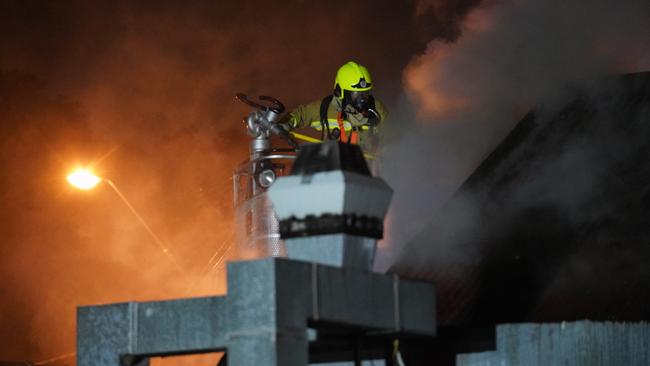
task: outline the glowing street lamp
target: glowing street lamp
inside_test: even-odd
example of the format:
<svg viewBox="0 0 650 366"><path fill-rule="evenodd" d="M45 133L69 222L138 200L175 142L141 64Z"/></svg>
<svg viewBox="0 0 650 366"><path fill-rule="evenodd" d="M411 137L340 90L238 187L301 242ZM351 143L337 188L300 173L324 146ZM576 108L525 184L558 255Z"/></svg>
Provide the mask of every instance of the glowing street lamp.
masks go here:
<svg viewBox="0 0 650 366"><path fill-rule="evenodd" d="M77 169L71 173L66 177L69 183L75 187L82 190L89 190L93 188L103 180L92 173L92 172L86 169Z"/></svg>
<svg viewBox="0 0 650 366"><path fill-rule="evenodd" d="M87 169L78 169L66 176L68 182L75 187L82 190L88 190L92 189L102 182L106 182L114 191L131 212L143 226L151 236L158 247L173 263L178 270L182 273L184 272L173 255L162 241L153 231L113 182L109 179L100 177L97 176Z"/></svg>

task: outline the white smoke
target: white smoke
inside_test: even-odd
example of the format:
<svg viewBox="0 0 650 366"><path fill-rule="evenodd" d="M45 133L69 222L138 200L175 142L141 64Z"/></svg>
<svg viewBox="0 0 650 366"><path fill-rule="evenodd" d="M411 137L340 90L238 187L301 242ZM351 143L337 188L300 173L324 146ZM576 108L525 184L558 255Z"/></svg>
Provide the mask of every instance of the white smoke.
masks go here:
<svg viewBox="0 0 650 366"><path fill-rule="evenodd" d="M392 249L384 253L389 257L397 254L402 246L433 221L433 215L486 156L530 108L541 103L551 103L554 97L559 97L564 86L613 74L650 70L650 3L646 0L633 0L622 2L599 0L589 2L577 1L513 0L484 2L469 15L464 23L462 36L454 43L432 40L424 54L415 57L405 71L404 78L406 93L412 104L404 103L392 123L403 128L388 146L383 157L384 175L396 192L389 230ZM432 246L427 250L430 256L459 258L450 243L444 247ZM412 264L416 261L413 255L404 252L400 259ZM393 259L383 258L384 266ZM429 2L423 2L422 6L430 6ZM460 214L458 220L465 220Z"/></svg>

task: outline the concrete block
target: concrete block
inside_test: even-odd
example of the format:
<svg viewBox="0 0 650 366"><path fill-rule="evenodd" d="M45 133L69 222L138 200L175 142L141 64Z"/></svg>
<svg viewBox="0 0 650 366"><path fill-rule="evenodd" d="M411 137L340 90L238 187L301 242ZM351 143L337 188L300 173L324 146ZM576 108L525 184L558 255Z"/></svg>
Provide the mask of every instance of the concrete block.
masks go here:
<svg viewBox="0 0 650 366"><path fill-rule="evenodd" d="M368 328L377 330L410 332L414 334L435 335L435 292L432 284L398 280L394 277L368 272L276 258L230 263L228 269L228 326L229 332L243 332L254 333L271 329L281 329L285 332L301 337L307 332L306 323L308 319Z"/></svg>
<svg viewBox="0 0 650 366"><path fill-rule="evenodd" d="M309 340L317 342L315 329L308 330L308 320L315 328L321 322L330 326L338 324L374 331L435 335L435 298L432 284L399 281L394 277L369 272L277 258L268 259L230 263L228 267L228 295L224 297L211 297L138 303L134 302L101 306L79 307L78 312L78 366L147 366L147 357L227 350L229 364L236 365L276 366L307 366Z"/></svg>
<svg viewBox="0 0 650 366"><path fill-rule="evenodd" d="M303 261L309 261L321 264L340 267L354 268L360 270L370 271L373 265L376 251L376 239L345 234L331 234L329 235L320 235L285 239L285 245L288 257L292 259Z"/></svg>
<svg viewBox="0 0 650 366"><path fill-rule="evenodd" d="M315 300L313 288L316 264L284 259L275 259L276 271L277 296L279 304L277 311L277 319L282 328L286 330L295 330L300 332L299 336L302 338L307 332L307 321L313 318L315 309L314 302Z"/></svg>
<svg viewBox="0 0 650 366"><path fill-rule="evenodd" d="M136 309L136 303L121 303L108 305L81 307L77 309L77 366L117 366L121 365L120 355L132 353L135 348L135 327L134 316ZM149 362L145 361L137 364L140 366L146 366Z"/></svg>
<svg viewBox="0 0 650 366"><path fill-rule="evenodd" d="M307 147L299 155L292 175L279 178L270 188L268 193L280 223L280 233L285 242L288 258L309 261L330 265L371 270L376 250L376 239L381 238L383 234L383 223L393 192L386 182L379 178L371 177L360 149L335 143L330 143L319 146ZM338 159L349 150L358 158L343 163ZM349 169L351 161L357 161L362 169Z"/></svg>
<svg viewBox="0 0 650 366"><path fill-rule="evenodd" d="M385 366L386 364L384 360L365 360L361 361L361 366ZM327 366L355 366L354 362L335 362L333 363L324 363L312 364L310 365Z"/></svg>
<svg viewBox="0 0 650 366"><path fill-rule="evenodd" d="M392 277L349 269L324 266L318 266L318 285L317 289L319 319L332 322L360 326L374 329L395 330L395 306Z"/></svg>
<svg viewBox="0 0 650 366"><path fill-rule="evenodd" d="M515 366L522 365L531 366L554 365L602 366L611 365L639 366L650 364L650 326L646 323L623 323L580 321L572 322L541 324L509 324L497 326L497 351L483 354L461 355L457 356L458 366L492 366L481 362L496 362L501 366ZM482 356L489 357L482 360Z"/></svg>
<svg viewBox="0 0 650 366"><path fill-rule="evenodd" d="M398 288L399 310L396 321L400 330L404 330L411 334L417 334L431 336L436 335L436 300L434 288L430 283L406 281L402 280L397 277L393 277L394 285Z"/></svg>
<svg viewBox="0 0 650 366"><path fill-rule="evenodd" d="M186 354L224 350L226 346L225 339L225 299L220 297L199 298L141 303L135 302L98 306L79 307L77 313L77 365L116 366L120 365L120 356L128 355L122 363L136 365L147 365L146 357L156 355Z"/></svg>
<svg viewBox="0 0 650 366"><path fill-rule="evenodd" d="M275 325L276 304L275 297L275 262L266 258L265 260L235 262L228 263L227 269L228 273L227 282L228 286L227 307L227 326L230 332L243 332L256 331L262 328L269 329L274 329Z"/></svg>
<svg viewBox="0 0 650 366"><path fill-rule="evenodd" d="M189 353L224 350L226 345L225 340L225 297L206 297L168 301L160 301L137 304L137 317L138 325L136 354Z"/></svg>
<svg viewBox="0 0 650 366"><path fill-rule="evenodd" d="M502 360L498 352L488 351L490 352L481 352L466 354L461 354L456 356L456 366L503 366Z"/></svg>
<svg viewBox="0 0 650 366"><path fill-rule="evenodd" d="M256 336L243 336L235 339L231 339L228 349L228 364L238 366L306 366L308 363L308 345L306 340L302 340L291 337L267 337L268 334Z"/></svg>
<svg viewBox="0 0 650 366"><path fill-rule="evenodd" d="M309 264L269 258L261 260L228 263L228 304L227 309L228 329L227 334L229 363L236 365L247 365L273 366L278 365L297 366L307 365L308 359L307 320L311 307L311 268Z"/></svg>
<svg viewBox="0 0 650 366"><path fill-rule="evenodd" d="M364 216L384 218L392 195L392 190L383 179L363 175L356 173L338 170L334 171L319 172L312 175L294 175L281 177L268 189L276 213L281 220L291 217L303 218L309 215L336 214L352 213L358 216Z"/></svg>

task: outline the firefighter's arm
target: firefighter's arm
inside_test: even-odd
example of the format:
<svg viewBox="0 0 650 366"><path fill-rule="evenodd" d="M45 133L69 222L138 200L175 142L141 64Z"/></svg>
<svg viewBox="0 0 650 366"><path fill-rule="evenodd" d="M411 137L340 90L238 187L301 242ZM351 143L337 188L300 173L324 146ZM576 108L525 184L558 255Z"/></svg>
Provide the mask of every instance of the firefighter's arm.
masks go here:
<svg viewBox="0 0 650 366"><path fill-rule="evenodd" d="M386 120L388 117L388 111L380 101L375 101L374 105L370 106L368 113L365 114L367 119L366 125L371 127L369 132L368 130L368 135L361 141L362 149L367 152L377 153L384 139L384 132L386 125Z"/></svg>
<svg viewBox="0 0 650 366"><path fill-rule="evenodd" d="M285 116L278 122L290 130L309 126L312 121L316 121L320 120L320 102L316 101L305 105L301 105L296 108Z"/></svg>
<svg viewBox="0 0 650 366"><path fill-rule="evenodd" d="M364 117L367 118L367 124L373 127L378 126L381 122L385 120L387 116L387 112L383 105L380 101L376 100L373 98L370 106L363 114Z"/></svg>

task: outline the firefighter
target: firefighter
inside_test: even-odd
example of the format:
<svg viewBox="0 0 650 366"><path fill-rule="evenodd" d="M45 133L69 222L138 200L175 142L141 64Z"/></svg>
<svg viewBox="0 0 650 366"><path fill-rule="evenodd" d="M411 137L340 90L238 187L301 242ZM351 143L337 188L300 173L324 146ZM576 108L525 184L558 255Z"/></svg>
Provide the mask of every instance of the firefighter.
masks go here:
<svg viewBox="0 0 650 366"><path fill-rule="evenodd" d="M386 111L382 104L371 95L373 84L370 74L365 67L351 60L339 68L336 75L333 94L327 96L321 100L299 106L283 118L280 122L286 129L291 130L304 127L310 127L320 131L320 140L338 140L345 143L357 144L366 152L376 152L378 140L378 129L386 117Z"/></svg>

